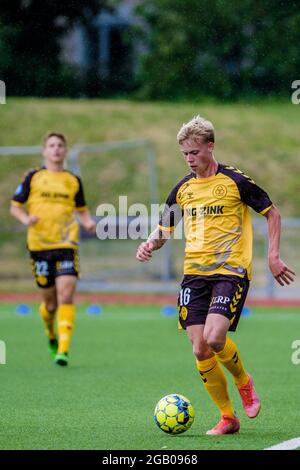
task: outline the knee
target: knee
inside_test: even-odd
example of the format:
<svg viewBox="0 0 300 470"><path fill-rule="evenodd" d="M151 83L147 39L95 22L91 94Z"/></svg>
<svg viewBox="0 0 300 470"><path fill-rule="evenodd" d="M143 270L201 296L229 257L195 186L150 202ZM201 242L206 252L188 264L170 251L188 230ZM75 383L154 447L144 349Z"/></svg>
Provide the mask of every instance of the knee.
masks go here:
<svg viewBox="0 0 300 470"><path fill-rule="evenodd" d="M73 293L69 291L65 290L65 291L62 290L57 292L57 296L58 302L59 305L64 304L72 304L73 302Z"/></svg>
<svg viewBox="0 0 300 470"><path fill-rule="evenodd" d="M66 304L71 304L75 303L73 301L73 296L63 295L58 299L58 303L59 305Z"/></svg>
<svg viewBox="0 0 300 470"><path fill-rule="evenodd" d="M57 303L54 301L46 301L45 304L45 306L47 310L50 314L54 314L57 308Z"/></svg>
<svg viewBox="0 0 300 470"><path fill-rule="evenodd" d="M206 338L205 338L208 345L214 352L219 352L224 349L225 343L225 339L220 337L217 335L213 333L209 333L211 334L208 334Z"/></svg>
<svg viewBox="0 0 300 470"><path fill-rule="evenodd" d="M194 355L198 361L201 361L209 358L212 354L211 349L208 344L207 344L203 342L203 343L197 345L193 345L193 351Z"/></svg>
<svg viewBox="0 0 300 470"><path fill-rule="evenodd" d="M58 277L58 281L56 285L57 296L57 300L59 305L64 304L70 304L74 303L74 298L76 283L76 279L75 277L70 280L67 282L63 281L63 275L62 278Z"/></svg>

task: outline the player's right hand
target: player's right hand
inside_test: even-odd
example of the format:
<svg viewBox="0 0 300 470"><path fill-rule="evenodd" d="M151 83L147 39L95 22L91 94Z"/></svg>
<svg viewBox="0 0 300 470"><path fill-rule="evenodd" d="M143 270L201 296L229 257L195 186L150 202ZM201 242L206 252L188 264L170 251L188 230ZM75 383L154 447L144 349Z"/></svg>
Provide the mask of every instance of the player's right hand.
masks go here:
<svg viewBox="0 0 300 470"><path fill-rule="evenodd" d="M152 253L154 249L154 243L150 241L151 242L144 242L140 244L137 250L136 257L138 260L142 262L150 260L152 256Z"/></svg>
<svg viewBox="0 0 300 470"><path fill-rule="evenodd" d="M29 215L27 221L26 225L29 226L34 225L39 221L39 217L38 217L34 215Z"/></svg>

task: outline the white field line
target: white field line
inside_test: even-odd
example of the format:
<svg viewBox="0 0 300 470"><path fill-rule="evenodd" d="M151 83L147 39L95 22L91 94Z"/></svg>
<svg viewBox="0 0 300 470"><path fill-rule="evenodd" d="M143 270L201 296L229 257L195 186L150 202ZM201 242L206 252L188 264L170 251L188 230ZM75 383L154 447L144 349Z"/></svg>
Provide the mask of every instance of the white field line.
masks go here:
<svg viewBox="0 0 300 470"><path fill-rule="evenodd" d="M272 446L264 449L265 450L294 450L300 447L300 437L292 439L291 439Z"/></svg>

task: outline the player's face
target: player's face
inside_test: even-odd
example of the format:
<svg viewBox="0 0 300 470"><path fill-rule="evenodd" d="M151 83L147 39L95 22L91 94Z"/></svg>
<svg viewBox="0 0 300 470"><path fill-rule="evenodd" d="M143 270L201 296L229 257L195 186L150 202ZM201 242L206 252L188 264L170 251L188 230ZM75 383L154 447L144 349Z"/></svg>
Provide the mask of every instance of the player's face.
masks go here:
<svg viewBox="0 0 300 470"><path fill-rule="evenodd" d="M214 145L211 141L207 143L203 142L199 139L197 141L193 139L186 139L180 146L181 151L190 169L195 173L200 172L200 173L212 162L213 158L213 151Z"/></svg>
<svg viewBox="0 0 300 470"><path fill-rule="evenodd" d="M64 142L59 138L55 136L51 136L46 142L44 146L43 153L44 158L45 157L46 161L50 163L54 163L58 164L63 162L67 155L67 148Z"/></svg>

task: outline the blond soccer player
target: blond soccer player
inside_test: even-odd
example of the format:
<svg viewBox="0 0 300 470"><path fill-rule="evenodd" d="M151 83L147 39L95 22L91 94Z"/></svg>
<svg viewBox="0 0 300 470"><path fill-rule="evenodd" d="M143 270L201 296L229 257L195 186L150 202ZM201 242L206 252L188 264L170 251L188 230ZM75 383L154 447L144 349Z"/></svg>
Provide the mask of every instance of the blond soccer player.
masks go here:
<svg viewBox="0 0 300 470"><path fill-rule="evenodd" d="M190 171L170 192L158 228L150 235L149 239L138 247L137 259L143 262L151 259L153 251L162 247L179 221L183 217L185 229L186 242L184 266L184 275L178 300L180 328L185 329L191 342L196 360L196 364L205 388L220 411L221 419L215 427L206 433L211 435L232 434L239 430L240 424L227 390L227 383L223 367L231 373L242 400L244 410L249 418L254 418L258 415L261 405L252 377L245 368L237 345L226 333L236 330L248 290L251 277L252 247L252 229L249 206L267 219L268 226L269 248L269 267L275 279L282 286L293 281L294 272L280 259L280 214L265 191L256 185L254 181L237 168L220 163L215 159L214 152L215 135L213 124L198 115L180 129L177 138L182 153Z"/></svg>
<svg viewBox="0 0 300 470"><path fill-rule="evenodd" d="M49 350L56 364L66 366L69 360L68 356L75 315L74 297L79 271L78 249L79 245L79 226L74 214L77 214L82 225L87 232L94 233L96 225L91 217L86 205L81 179L63 168L67 155L67 144L65 136L61 133L51 132L44 138L43 153L46 166L28 172L22 183L18 187L11 201L11 215L28 228L27 237L27 245L30 255L35 280L41 292L42 300L39 311L45 326L45 331L49 341ZM58 335L55 330L55 319L56 315ZM27 202L27 211L23 208Z"/></svg>

